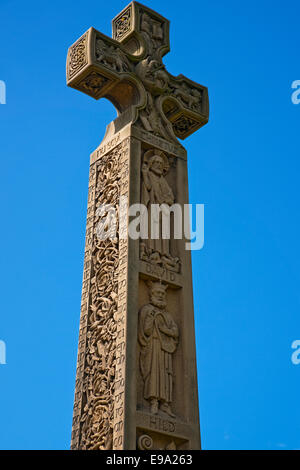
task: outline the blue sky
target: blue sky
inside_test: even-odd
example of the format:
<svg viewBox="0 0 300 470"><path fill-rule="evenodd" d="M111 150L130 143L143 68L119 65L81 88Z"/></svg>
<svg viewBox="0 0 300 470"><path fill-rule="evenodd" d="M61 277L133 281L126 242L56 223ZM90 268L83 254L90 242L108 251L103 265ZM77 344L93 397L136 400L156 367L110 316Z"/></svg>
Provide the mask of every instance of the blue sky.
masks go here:
<svg viewBox="0 0 300 470"><path fill-rule="evenodd" d="M181 73L209 88L211 114L209 124L183 142L188 151L190 202L205 204L205 245L201 251L193 252L193 274L202 444L205 449L300 449L300 412L299 401L300 367L291 363L292 341L300 339L299 156L300 105L291 103L291 83L300 78L299 51L299 1L214 1L208 2L169 0L163 2L144 0L145 4L171 20L171 51L165 58L166 67L174 75ZM99 102L65 86L65 67L67 48L91 26L111 36L111 20L129 2L117 1L105 2L90 0L87 5L75 0L45 2L0 0L1 78L7 85L7 105L0 105L2 228L0 242L2 247L0 339L7 344L7 365L0 365L0 449L68 449L70 441L84 244L89 155L101 142L106 126L116 115L113 106L105 100Z"/></svg>

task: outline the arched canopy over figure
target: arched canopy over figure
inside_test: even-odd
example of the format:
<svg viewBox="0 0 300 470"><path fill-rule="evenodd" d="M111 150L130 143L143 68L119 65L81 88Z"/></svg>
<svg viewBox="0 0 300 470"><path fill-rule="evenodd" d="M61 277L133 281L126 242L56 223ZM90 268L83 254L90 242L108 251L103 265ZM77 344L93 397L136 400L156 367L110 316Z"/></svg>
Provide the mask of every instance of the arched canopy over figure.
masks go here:
<svg viewBox="0 0 300 470"><path fill-rule="evenodd" d="M166 210L166 220L171 221L170 214L167 209L171 207L175 202L175 198L173 192L166 179L165 176L169 169L169 164L168 159L162 151L156 150L149 150L145 153L142 168L142 182L141 203L147 208L148 220L148 239L142 240L141 247L141 258L146 260L166 267L171 270L175 271L179 271L179 258L175 257L171 254L170 243L170 236L163 237L163 214ZM155 209L158 206L160 206L159 214L155 215Z"/></svg>

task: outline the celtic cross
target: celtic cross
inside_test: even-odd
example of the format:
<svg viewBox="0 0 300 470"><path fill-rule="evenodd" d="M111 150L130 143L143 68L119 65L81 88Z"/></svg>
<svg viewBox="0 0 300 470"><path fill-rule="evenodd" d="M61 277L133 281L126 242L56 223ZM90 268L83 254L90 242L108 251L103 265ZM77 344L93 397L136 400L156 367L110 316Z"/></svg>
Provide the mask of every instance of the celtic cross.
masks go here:
<svg viewBox="0 0 300 470"><path fill-rule="evenodd" d="M107 98L117 108L118 116L107 128L103 141L91 155L78 353L71 449L105 450L146 449L151 450L200 449L200 435L198 405L191 260L184 236L163 236L159 226L163 216L161 210L173 217L174 206L182 211L188 203L187 153L177 138L184 139L208 122L208 89L181 75L174 77L166 69L161 58L169 52L169 21L154 11L136 2L131 2L113 21L113 39L91 28L68 49L67 64L67 85L96 99ZM130 236L130 215L128 211L137 205L147 208L147 221L154 206L158 207L157 236ZM109 230L105 229L107 220L112 221Z"/></svg>
<svg viewBox="0 0 300 470"><path fill-rule="evenodd" d="M96 99L104 97L111 101L115 106L120 114L130 110L132 122L141 126L146 130L166 139L176 141L176 137L184 139L208 122L208 97L207 88L192 81L183 75L173 76L167 71L162 61L162 57L170 51L169 38L169 21L150 9L136 2L132 2L112 21L113 39L91 28L69 49L67 63L67 85L83 92Z"/></svg>

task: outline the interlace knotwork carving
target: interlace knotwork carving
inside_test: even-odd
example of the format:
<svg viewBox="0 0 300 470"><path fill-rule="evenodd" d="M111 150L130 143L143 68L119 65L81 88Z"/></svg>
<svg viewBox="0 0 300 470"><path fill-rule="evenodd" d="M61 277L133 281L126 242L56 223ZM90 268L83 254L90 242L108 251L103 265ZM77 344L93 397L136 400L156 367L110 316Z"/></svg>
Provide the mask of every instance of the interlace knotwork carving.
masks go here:
<svg viewBox="0 0 300 470"><path fill-rule="evenodd" d="M120 40L127 32L131 30L132 22L132 8L130 5L114 22L115 35L115 39Z"/></svg>
<svg viewBox="0 0 300 470"><path fill-rule="evenodd" d="M90 302L87 339L86 361L83 392L84 409L81 419L82 426L80 448L82 449L107 450L112 449L113 433L114 389L116 354L116 331L117 327L115 319L117 310L118 282L119 245L118 238L114 239L99 240L95 232L93 238L92 265L92 273L90 293ZM113 204L118 210L120 181L119 161L121 153L121 149L120 146L102 158L97 165L95 209L101 204ZM95 210L95 227L100 217Z"/></svg>
<svg viewBox="0 0 300 470"><path fill-rule="evenodd" d="M83 37L78 40L70 50L69 59L67 66L67 71L69 79L73 77L79 70L83 68L83 66L87 64L87 56L86 49L87 51L87 46L88 32Z"/></svg>

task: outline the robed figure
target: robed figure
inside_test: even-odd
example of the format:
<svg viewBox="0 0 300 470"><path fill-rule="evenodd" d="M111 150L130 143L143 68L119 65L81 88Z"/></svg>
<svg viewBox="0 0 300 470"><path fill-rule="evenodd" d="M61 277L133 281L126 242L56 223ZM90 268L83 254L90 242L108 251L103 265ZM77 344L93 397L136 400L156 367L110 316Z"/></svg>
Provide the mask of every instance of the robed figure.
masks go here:
<svg viewBox="0 0 300 470"><path fill-rule="evenodd" d="M142 377L144 381L144 398L149 401L151 413L157 414L159 409L170 416L174 417L170 406L173 399L173 370L172 357L177 347L179 334L177 326L171 315L166 309L166 290L167 286L161 284L151 282L150 303L141 308L139 315L139 328L138 337L141 348L140 355L140 366Z"/></svg>
<svg viewBox="0 0 300 470"><path fill-rule="evenodd" d="M175 201L174 194L165 177L169 167L168 159L163 152L156 150L148 150L144 157L144 162L142 166L142 177L141 200L142 205L146 210L148 239L142 238L140 246L141 248L141 259L163 266L174 271L179 272L179 258L171 255L170 248L170 235L162 233L164 228L162 221L164 214L169 224L174 216L169 212ZM169 227L168 234L171 230L171 227Z"/></svg>

